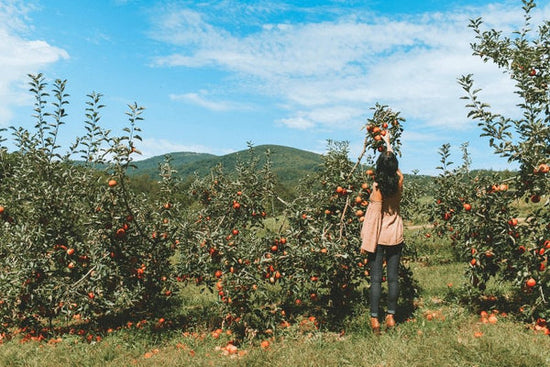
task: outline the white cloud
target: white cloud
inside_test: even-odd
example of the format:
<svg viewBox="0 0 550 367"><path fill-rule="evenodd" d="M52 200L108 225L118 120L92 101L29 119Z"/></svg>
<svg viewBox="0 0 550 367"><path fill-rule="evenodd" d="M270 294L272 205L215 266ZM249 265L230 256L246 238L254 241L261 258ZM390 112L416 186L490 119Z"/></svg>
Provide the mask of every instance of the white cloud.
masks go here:
<svg viewBox="0 0 550 367"><path fill-rule="evenodd" d="M178 52L157 58L156 64L160 66L211 67L231 72L241 80L243 90L255 87L254 92L278 97L288 110L288 117L277 121L291 128L306 129L317 127L335 128L344 125L356 125L375 102L379 101L401 111L406 119L420 119L428 125L456 129L470 128L473 123L467 121L464 101L458 98L464 94L457 82L461 74L473 73L477 85L484 89L483 96L501 113L515 113L516 96L512 93L513 85L497 68L474 57L469 45L475 35L468 27L469 19L483 16L486 27L509 30L522 23L523 14L518 4L498 4L460 9L447 13L428 13L394 19L377 17L372 14L358 12L353 16L343 16L329 21L291 24L264 23L254 31L242 34L234 33L209 21L207 14L191 9L173 10L159 19L154 37L159 40L174 45ZM536 12L534 19L541 18L540 13L549 13L550 5Z"/></svg>
<svg viewBox="0 0 550 367"><path fill-rule="evenodd" d="M26 21L28 20L27 13L33 10L33 6L28 2L26 3L20 0L3 0L0 4L0 23L3 30L19 31L23 31L27 29Z"/></svg>
<svg viewBox="0 0 550 367"><path fill-rule="evenodd" d="M314 122L307 118L303 116L295 116L297 117L285 118L280 120L279 122L284 125L288 127L296 129L305 130L314 126Z"/></svg>
<svg viewBox="0 0 550 367"><path fill-rule="evenodd" d="M28 39L25 35L28 29L28 24L27 12L32 10L21 1L4 1L0 6L0 99L4 106L16 106L30 103L30 99L25 90L26 74L35 73L45 66L61 59L69 58L68 53L64 50L51 45L43 40ZM0 126L9 124L13 114L11 108L3 107L0 110Z"/></svg>
<svg viewBox="0 0 550 367"><path fill-rule="evenodd" d="M441 136L434 132L430 131L423 131L405 130L402 136L402 140L412 143L423 142L428 142L439 141L441 140Z"/></svg>
<svg viewBox="0 0 550 367"><path fill-rule="evenodd" d="M353 121L358 116L362 115L364 112L361 108L339 105L331 105L333 106L324 105L317 108L301 111L297 111L294 116L287 118L280 119L278 122L288 127L303 130L309 129L319 124L322 125L332 125L334 121Z"/></svg>
<svg viewBox="0 0 550 367"><path fill-rule="evenodd" d="M323 124L330 124L335 121L349 121L359 115L363 114L365 111L361 108L342 105L334 105L332 106L325 106L313 109L308 113L308 115L312 121Z"/></svg>
<svg viewBox="0 0 550 367"><path fill-rule="evenodd" d="M170 43L177 45L186 45L190 44L199 45L204 49L210 49L214 46L218 45L223 42L227 36L225 31L221 29L217 29L203 20L203 14L187 9L179 9L174 6L168 6L165 10L162 21L155 33L155 38Z"/></svg>
<svg viewBox="0 0 550 367"><path fill-rule="evenodd" d="M250 107L245 105L241 103L228 101L215 101L208 98L208 91L200 91L200 93L170 94L170 99L176 101L182 101L188 103L194 104L210 110L217 111L244 110L250 109Z"/></svg>

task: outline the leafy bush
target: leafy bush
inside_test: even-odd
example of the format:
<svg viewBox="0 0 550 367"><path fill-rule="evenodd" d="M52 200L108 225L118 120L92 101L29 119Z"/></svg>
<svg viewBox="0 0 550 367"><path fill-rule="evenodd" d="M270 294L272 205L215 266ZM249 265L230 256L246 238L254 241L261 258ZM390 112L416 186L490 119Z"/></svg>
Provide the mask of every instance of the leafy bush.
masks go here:
<svg viewBox="0 0 550 367"><path fill-rule="evenodd" d="M65 107L67 102L66 81L55 80L50 97L43 75L39 74L31 77L31 90L35 97L35 129L11 128L17 150L10 154L3 146L0 151L2 178L0 182L1 229L0 234L0 313L4 327L32 325L61 316L97 321L103 316L127 312L152 311L160 307L171 291L170 279L171 271L170 257L173 253L174 228L170 221L173 215L170 209L128 190L127 170L135 153L134 142L140 139L138 125L143 109L134 104L129 107L129 125L121 137L113 137L99 126L100 94L90 94L86 110L86 135L77 139L67 152L61 153L57 140L59 132L66 119ZM169 171L163 177L165 194L169 197L172 191ZM79 154L83 164L74 164L71 158ZM99 165L106 165L103 173L96 170Z"/></svg>
<svg viewBox="0 0 550 367"><path fill-rule="evenodd" d="M468 101L469 117L477 120L482 131L481 136L487 136L494 152L519 166L518 175L508 182L496 182L486 178L469 176L468 163L454 172L443 168L433 213L444 226L440 226L442 232L447 228L458 247L457 254L468 262L471 284L482 292L488 280L493 277L512 281L525 305L521 308L529 318L549 318L548 298L550 294L550 274L547 270L548 252L550 248L550 204L547 198L543 205L537 203L547 196L550 185L548 163L550 159L550 120L548 86L550 79L547 45L550 41L550 23L546 22L539 27L537 35L532 35L531 12L535 5L534 1L524 0L525 25L511 36L503 36L502 32L495 30L482 31L482 19L472 20L470 26L476 34L476 41L472 46L474 53L485 61L491 61L509 75L516 85L516 92L522 101L518 104L523 116L516 118L507 117L492 112L489 106L479 100L479 89L475 89L472 75L463 76L460 80ZM516 200L524 200L529 208L526 220L518 220L516 210L512 204ZM444 146L442 153L444 164L449 152Z"/></svg>

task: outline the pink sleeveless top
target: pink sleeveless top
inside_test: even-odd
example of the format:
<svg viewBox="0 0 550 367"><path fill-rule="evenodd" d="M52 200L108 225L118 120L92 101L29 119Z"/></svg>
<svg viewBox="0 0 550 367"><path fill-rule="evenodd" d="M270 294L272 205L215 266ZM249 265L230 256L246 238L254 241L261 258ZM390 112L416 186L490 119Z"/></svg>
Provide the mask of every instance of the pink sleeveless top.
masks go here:
<svg viewBox="0 0 550 367"><path fill-rule="evenodd" d="M400 212L400 203L402 192L401 190L391 197L386 198L382 201L370 201L365 214L361 232L361 249L370 252L375 252L377 244L391 246L400 244L404 241L403 232L403 221Z"/></svg>

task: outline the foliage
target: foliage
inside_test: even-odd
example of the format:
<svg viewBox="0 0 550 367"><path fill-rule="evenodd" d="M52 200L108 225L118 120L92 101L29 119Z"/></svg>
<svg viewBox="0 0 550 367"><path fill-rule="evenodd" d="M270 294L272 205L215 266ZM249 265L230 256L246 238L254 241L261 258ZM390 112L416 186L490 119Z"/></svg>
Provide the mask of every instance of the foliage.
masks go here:
<svg viewBox="0 0 550 367"><path fill-rule="evenodd" d="M259 314L267 310L269 301L267 294L269 277L265 278L260 270L271 265L270 238L269 231L265 226L273 185L273 179L269 165L269 158L263 169L258 169L258 160L251 145L248 162L240 160L237 164L237 176L233 178L225 175L222 167L218 166L209 177L203 178L198 177L191 187L192 194L197 200L199 208L192 207L188 215L189 222L179 247L178 269L181 280L192 280L199 284L205 283L210 289L217 292L225 310L221 313L228 323L239 322L246 326L250 325L257 327L258 320L247 320L258 316L261 321L267 321Z"/></svg>
<svg viewBox="0 0 550 367"><path fill-rule="evenodd" d="M366 208L372 176L366 175L360 157L355 165L349 160L347 143L329 141L329 148L319 171L307 177L298 188L299 196L290 203L278 198L287 207L279 218L272 217L274 179L268 152L262 169L251 145L249 161L237 163L237 176L228 176L221 167L211 172L211 177L198 178L190 189L200 204L198 211L190 210L192 225L188 226L180 247L179 273L181 279L205 284L212 291L217 293L223 306L219 317L223 319L242 335L251 335L287 325L305 316L313 317L321 325L332 329L366 303L363 290L368 282L367 259L359 253L359 238L360 228ZM401 271L403 293L407 311L411 309L412 300L416 295L416 287L409 268L403 266ZM394 135L396 145L399 134ZM267 219L273 222L266 226Z"/></svg>
<svg viewBox="0 0 550 367"><path fill-rule="evenodd" d="M50 96L42 74L31 77L31 90L35 97L35 129L11 128L17 149L13 154L1 147L0 164L3 177L0 183L0 270L0 315L3 327L32 325L61 316L69 320L73 318L95 321L106 315L128 312L151 312L161 306L171 288L169 280L171 269L169 259L172 253L173 228L169 221L173 214L158 202L152 202L146 197L132 194L128 189L127 169L131 165L135 141L140 140L138 123L143 109L133 104L128 113L129 125L121 136L115 137L99 126L101 103L99 94L90 94L86 110L85 135L76 139L75 143L63 154L56 140L67 116L65 110L68 95L65 91L66 81L55 80ZM172 190L171 171L164 170L161 185L164 194L169 197ZM73 165L70 158L77 154L86 164ZM105 163L107 169L99 174L92 166Z"/></svg>
<svg viewBox="0 0 550 367"><path fill-rule="evenodd" d="M515 83L516 93L520 99L518 106L523 113L519 118L508 117L492 112L489 105L479 100L479 89L475 89L472 75L462 76L460 83L466 93L468 116L477 120L482 131L481 135L489 138L489 144L497 154L519 165L519 173L506 183L492 181L486 177L470 177L467 159L461 168L451 172L447 167L448 149L444 146L442 150L442 173L439 179L434 214L444 224L439 231L452 231L451 237L459 246L458 255L469 262L469 273L472 285L483 292L486 282L493 277L513 281L525 303L524 311L526 316L532 318L549 318L548 298L550 294L550 274L547 270L547 252L550 247L550 204L547 199L542 206L537 203L548 194L550 184L548 162L550 158L550 118L548 84L550 77L547 50L550 39L550 23L546 21L538 30L537 35L532 35L531 12L535 5L534 1L524 0L523 5L525 22L523 28L506 37L498 30L482 30L482 18L472 20L470 26L476 34L476 41L472 46L474 54L504 70ZM512 205L514 199L523 199L532 207L524 221L520 222Z"/></svg>
<svg viewBox="0 0 550 367"><path fill-rule="evenodd" d="M374 107L370 108L374 111L372 117L367 119L367 124L364 126L367 132L364 145L365 150L371 150L381 152L386 150L386 147L383 141L382 136L390 133L392 144L392 148L397 155L401 156L400 148L401 144L400 140L403 130L402 124L405 120L400 115L400 113L392 110L387 105L381 105L377 103ZM372 164L372 160L366 162Z"/></svg>
<svg viewBox="0 0 550 367"><path fill-rule="evenodd" d="M469 263L468 274L471 282L474 286L484 290L490 277L500 274L506 279L512 277L516 270L509 267L508 259L516 250L513 246L518 236L517 229L517 213L512 204L513 196L508 189L508 184L498 181L500 176L475 176L468 170L469 158L466 145L462 146L464 153L464 163L459 167L451 170L452 162L449 161L449 145L447 144L440 149L442 166L438 167L441 171L437 179L435 197L432 209L435 230L440 235L448 235L452 241L451 245L456 259Z"/></svg>

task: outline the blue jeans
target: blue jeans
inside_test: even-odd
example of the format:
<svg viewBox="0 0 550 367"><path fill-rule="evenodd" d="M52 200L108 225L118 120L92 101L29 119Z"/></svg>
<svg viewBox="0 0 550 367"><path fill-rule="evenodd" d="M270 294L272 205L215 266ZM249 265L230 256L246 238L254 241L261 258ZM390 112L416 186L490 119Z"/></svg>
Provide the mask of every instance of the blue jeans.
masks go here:
<svg viewBox="0 0 550 367"><path fill-rule="evenodd" d="M369 295L371 317L378 317L379 313L379 306L381 295L381 288L383 269L383 260L386 259L386 264L388 288L387 313L392 314L396 314L397 305L397 301L399 294L399 266L403 243L394 246L378 245L375 253L368 253L368 262L370 266L370 271L371 283Z"/></svg>

